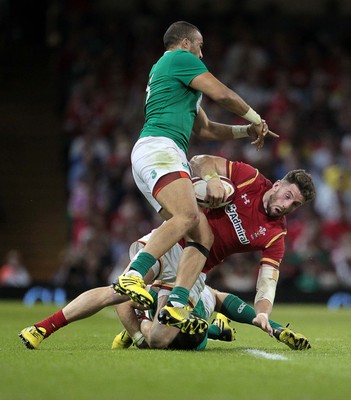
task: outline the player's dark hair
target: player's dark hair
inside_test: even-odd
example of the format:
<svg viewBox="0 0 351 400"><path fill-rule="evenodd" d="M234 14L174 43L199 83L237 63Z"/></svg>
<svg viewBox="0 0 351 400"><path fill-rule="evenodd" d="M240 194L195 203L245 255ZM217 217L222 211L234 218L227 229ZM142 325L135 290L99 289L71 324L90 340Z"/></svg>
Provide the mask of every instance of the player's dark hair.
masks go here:
<svg viewBox="0 0 351 400"><path fill-rule="evenodd" d="M298 170L293 170L289 172L284 176L283 181L286 181L291 184L295 184L298 188L306 203L307 202L312 200L316 197L316 192L312 177L309 173L302 169L296 169Z"/></svg>
<svg viewBox="0 0 351 400"><path fill-rule="evenodd" d="M192 335L179 331L177 335L173 340L168 346L168 349L175 350L196 350L196 349L204 339L206 335L206 333L205 332Z"/></svg>
<svg viewBox="0 0 351 400"><path fill-rule="evenodd" d="M194 36L196 32L200 32L196 26L185 21L179 21L170 25L163 37L163 42L166 50L174 46L179 44L182 40L186 38L193 42Z"/></svg>

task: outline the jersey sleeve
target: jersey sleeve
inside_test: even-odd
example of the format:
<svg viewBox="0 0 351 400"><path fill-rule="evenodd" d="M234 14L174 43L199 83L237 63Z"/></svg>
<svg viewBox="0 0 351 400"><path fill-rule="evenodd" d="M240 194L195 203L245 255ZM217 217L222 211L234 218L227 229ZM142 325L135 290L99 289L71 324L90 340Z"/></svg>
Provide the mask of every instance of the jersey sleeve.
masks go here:
<svg viewBox="0 0 351 400"><path fill-rule="evenodd" d="M230 161L228 159L226 169L227 167L227 177L237 186L244 186L249 184L255 181L259 175L259 171L255 168L246 163Z"/></svg>
<svg viewBox="0 0 351 400"><path fill-rule="evenodd" d="M262 253L262 256L260 261L260 265L267 264L277 269L279 269L281 263L284 255L285 249L285 243L284 239L287 231L279 232L275 238L274 236L268 244L267 244Z"/></svg>
<svg viewBox="0 0 351 400"><path fill-rule="evenodd" d="M173 76L178 79L187 86L188 86L193 79L197 76L205 72L208 72L208 70L204 63L197 57L188 51L181 51L176 54L173 60Z"/></svg>

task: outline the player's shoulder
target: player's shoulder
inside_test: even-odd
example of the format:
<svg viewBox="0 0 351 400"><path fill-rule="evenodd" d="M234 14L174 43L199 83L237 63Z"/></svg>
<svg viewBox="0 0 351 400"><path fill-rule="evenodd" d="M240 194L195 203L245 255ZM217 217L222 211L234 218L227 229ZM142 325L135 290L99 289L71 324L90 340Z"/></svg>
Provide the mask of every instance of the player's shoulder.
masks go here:
<svg viewBox="0 0 351 400"><path fill-rule="evenodd" d="M258 170L254 167L249 164L246 163L241 161L228 161L228 169L230 174L233 174L245 177L248 176L252 175L252 176L256 175L256 174Z"/></svg>
<svg viewBox="0 0 351 400"><path fill-rule="evenodd" d="M228 175L231 180L235 183L237 187L241 187L250 185L255 184L263 185L269 187L273 184L265 177L260 172L257 168L244 162L238 161L229 161L228 170Z"/></svg>

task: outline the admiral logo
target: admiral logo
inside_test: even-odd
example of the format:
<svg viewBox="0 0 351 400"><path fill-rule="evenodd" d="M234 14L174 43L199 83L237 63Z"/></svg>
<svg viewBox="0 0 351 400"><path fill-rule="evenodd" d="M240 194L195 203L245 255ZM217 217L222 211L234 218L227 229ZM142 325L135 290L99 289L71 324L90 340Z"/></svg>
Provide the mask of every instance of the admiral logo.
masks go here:
<svg viewBox="0 0 351 400"><path fill-rule="evenodd" d="M234 229L241 244L248 244L250 243L246 235L245 229L243 228L242 223L238 215L236 205L232 203L225 207L225 211L233 225Z"/></svg>

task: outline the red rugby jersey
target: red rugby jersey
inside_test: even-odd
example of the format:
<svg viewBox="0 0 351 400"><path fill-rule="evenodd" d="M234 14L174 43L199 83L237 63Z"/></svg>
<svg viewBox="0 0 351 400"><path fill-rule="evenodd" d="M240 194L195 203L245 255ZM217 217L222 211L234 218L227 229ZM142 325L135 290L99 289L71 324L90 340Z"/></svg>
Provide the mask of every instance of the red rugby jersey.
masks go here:
<svg viewBox="0 0 351 400"><path fill-rule="evenodd" d="M284 254L284 237L286 233L286 217L272 218L267 216L263 207L263 194L272 187L272 183L256 169L249 165L242 162L235 162L227 161L227 175L234 184L235 192L233 202L222 208L205 210L210 225L214 233L214 242L203 271L205 273L224 261L225 258L235 253L258 251L262 252L260 264L268 264L278 269Z"/></svg>

